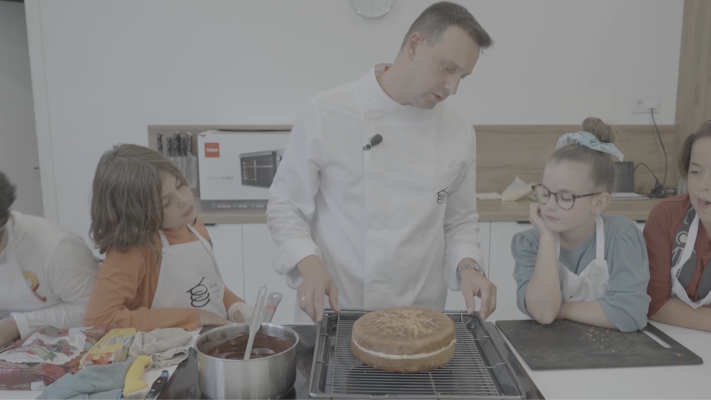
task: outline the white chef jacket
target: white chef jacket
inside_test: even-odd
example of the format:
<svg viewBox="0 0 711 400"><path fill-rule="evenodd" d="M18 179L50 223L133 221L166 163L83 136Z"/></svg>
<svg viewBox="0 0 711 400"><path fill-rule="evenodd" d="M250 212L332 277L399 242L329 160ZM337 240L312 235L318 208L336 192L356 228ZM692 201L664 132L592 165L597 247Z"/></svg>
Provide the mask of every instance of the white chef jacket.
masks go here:
<svg viewBox="0 0 711 400"><path fill-rule="evenodd" d="M12 211L6 226L14 238L13 252L28 285L35 293L42 305L31 311L10 313L17 325L23 340L38 327L48 325L63 328L83 326L83 318L97 275L99 264L92 252L82 238L65 230L45 219ZM0 268L8 268L7 259L9 249L5 248L0 254ZM7 316L7 312L0 311L0 318Z"/></svg>
<svg viewBox="0 0 711 400"><path fill-rule="evenodd" d="M319 257L339 288L338 304L341 309L375 310L388 307L417 305L443 310L448 289L459 290L456 268L461 260L468 257L484 266L480 248L478 217L476 210L475 168L476 148L474 128L467 120L442 103L429 110L399 104L385 94L375 77L384 71L385 64L376 66L358 80L335 88L312 97L298 114L283 158L271 187L271 199L267 208L267 223L277 248L273 261L276 272L286 275L287 285L297 289L302 280L295 264L312 254ZM383 137L382 143L365 152L363 148L377 133Z"/></svg>

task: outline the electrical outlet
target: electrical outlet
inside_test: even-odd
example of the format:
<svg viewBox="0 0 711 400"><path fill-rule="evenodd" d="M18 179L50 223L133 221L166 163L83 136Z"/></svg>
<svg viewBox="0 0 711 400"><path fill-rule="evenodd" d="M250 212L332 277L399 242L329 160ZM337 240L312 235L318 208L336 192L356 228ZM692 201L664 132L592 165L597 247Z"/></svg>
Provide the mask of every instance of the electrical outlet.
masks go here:
<svg viewBox="0 0 711 400"><path fill-rule="evenodd" d="M650 113L650 109L654 109L654 112L658 114L661 112L661 97L636 97L631 99L631 113Z"/></svg>

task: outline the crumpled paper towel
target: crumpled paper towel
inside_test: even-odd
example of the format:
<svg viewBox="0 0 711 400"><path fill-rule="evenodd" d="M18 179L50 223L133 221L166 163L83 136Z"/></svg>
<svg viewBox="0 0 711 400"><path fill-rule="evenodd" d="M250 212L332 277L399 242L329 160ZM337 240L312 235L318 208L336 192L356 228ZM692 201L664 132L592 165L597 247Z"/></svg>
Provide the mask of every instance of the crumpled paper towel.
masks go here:
<svg viewBox="0 0 711 400"><path fill-rule="evenodd" d="M533 183L527 184L517 176L514 181L503 191L502 196L502 201L515 201L527 198L535 200L531 186L533 185Z"/></svg>

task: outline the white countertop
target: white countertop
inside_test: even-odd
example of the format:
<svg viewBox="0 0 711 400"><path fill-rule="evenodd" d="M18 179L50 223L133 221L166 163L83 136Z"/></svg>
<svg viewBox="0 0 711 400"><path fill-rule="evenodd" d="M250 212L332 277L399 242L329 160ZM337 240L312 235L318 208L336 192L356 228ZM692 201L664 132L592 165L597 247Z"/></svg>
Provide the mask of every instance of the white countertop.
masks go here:
<svg viewBox="0 0 711 400"><path fill-rule="evenodd" d="M690 398L703 399L711 398L711 333L676 327L654 322L656 327L704 359L704 364L692 366L647 367L574 370L531 371L508 340L506 341L524 366L526 370L546 399L596 398L601 399L635 398L642 399L686 399ZM0 391L0 399L34 399L42 392L18 391ZM150 371L146 377L149 385L158 377L160 371ZM175 367L171 367L170 372L174 371Z"/></svg>

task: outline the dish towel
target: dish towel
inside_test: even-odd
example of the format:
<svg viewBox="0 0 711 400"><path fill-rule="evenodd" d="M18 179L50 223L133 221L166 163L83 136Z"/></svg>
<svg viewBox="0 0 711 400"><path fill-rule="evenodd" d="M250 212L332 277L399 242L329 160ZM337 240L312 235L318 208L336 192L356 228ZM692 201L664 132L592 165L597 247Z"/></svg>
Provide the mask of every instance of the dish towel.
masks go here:
<svg viewBox="0 0 711 400"><path fill-rule="evenodd" d="M65 375L47 387L37 399L56 399L60 400L71 399L119 399L123 392L125 376L135 357L129 357L128 361L105 365L98 365L85 368L73 374L69 374Z"/></svg>
<svg viewBox="0 0 711 400"><path fill-rule="evenodd" d="M170 366L178 364L188 357L190 346L193 340L193 336L182 328L166 328L164 329L158 329L145 333L141 332L137 333L129 350L129 355L133 357L137 357L141 355L146 355L150 357L151 361L146 370L159 369L164 369Z"/></svg>

